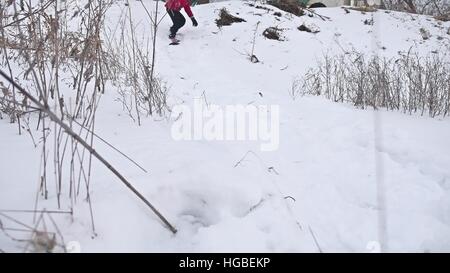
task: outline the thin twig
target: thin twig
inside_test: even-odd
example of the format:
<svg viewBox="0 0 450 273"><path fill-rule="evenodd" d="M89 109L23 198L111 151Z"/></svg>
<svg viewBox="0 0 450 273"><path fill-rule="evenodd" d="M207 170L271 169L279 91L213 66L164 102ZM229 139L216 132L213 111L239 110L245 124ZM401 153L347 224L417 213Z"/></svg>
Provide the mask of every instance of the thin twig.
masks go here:
<svg viewBox="0 0 450 273"><path fill-rule="evenodd" d="M114 150L119 153L126 158L135 165L139 168L146 173L148 173L148 171L141 166L128 156L124 153L122 152L111 144L101 137L84 126L76 121L76 120L72 118L72 121L78 125L82 128L87 131Z"/></svg>
<svg viewBox="0 0 450 273"><path fill-rule="evenodd" d="M72 212L70 211L45 210L0 210L0 212L7 213L43 213L43 212L51 214L51 213L58 214L72 214Z"/></svg>
<svg viewBox="0 0 450 273"><path fill-rule="evenodd" d="M319 253L323 253L323 252L317 240L311 227L312 226L308 226L310 233L318 249Z"/></svg>

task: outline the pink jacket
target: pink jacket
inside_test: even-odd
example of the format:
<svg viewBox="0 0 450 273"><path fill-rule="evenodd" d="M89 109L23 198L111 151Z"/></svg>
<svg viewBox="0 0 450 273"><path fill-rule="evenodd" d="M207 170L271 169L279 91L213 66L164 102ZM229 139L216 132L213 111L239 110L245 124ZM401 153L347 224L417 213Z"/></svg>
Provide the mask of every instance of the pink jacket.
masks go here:
<svg viewBox="0 0 450 273"><path fill-rule="evenodd" d="M180 11L182 7L185 11L189 17L193 17L194 16L190 7L188 0L167 0L165 5L167 9L176 11Z"/></svg>

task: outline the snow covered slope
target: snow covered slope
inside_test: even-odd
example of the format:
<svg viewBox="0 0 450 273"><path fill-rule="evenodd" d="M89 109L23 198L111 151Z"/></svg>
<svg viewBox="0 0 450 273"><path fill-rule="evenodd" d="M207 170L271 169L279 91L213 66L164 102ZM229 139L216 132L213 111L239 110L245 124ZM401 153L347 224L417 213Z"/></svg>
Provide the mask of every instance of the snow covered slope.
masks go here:
<svg viewBox="0 0 450 273"><path fill-rule="evenodd" d="M280 106L280 145L278 151L260 152L259 143L252 141L174 141L171 136L172 120L147 118L139 128L123 111L113 88L104 95L97 114L97 133L147 168L149 173L143 173L99 141L96 149L107 156L141 192L159 208L179 230L175 236L165 229L154 215L131 194L102 166L96 163L91 189L97 236L92 235L89 209L84 201L75 205L73 218L65 215L54 216L67 241L79 241L83 251L162 251L299 252L369 251L368 246L379 239L379 210L376 179L383 177L388 251L450 251L450 120L407 115L395 112L354 109L351 105L333 103L321 97L301 97L293 100L289 93L294 79L300 76L326 52L339 53L350 50L391 57L411 49L425 56L433 51L448 52L450 47L449 23L440 23L428 17L381 11L363 14L357 11L346 12L340 8L316 9L319 14L331 17L330 21L308 16L296 17L270 6L264 6L270 10L253 8L240 0L195 6L193 10L200 27L194 28L188 22L180 32L181 46L169 46L167 37L170 21L167 15L162 21L158 35L156 62L157 72L170 85L169 98L171 106L178 104L192 105L199 99L218 105L248 104ZM39 150L35 149L27 136L18 137L15 126L2 121L0 125L0 209L29 209L34 207L39 166ZM140 33L148 38L150 31L148 18L140 3L131 1L134 19ZM218 28L214 23L222 7L247 21ZM109 10L106 23L113 29L125 6L120 1ZM283 41L268 40L261 34L265 28L274 26L283 29ZM253 34L259 21L254 53L261 62L252 64L246 55L252 50ZM7 237L0 237L0 249L20 251ZM303 23L321 30L316 34L302 32L296 29ZM41 208L56 209L55 195L39 204ZM425 28L432 34L430 39L422 40L419 28ZM366 25L363 21L374 18L374 25ZM273 12L280 12L282 17L274 16ZM23 221L32 221L21 215Z"/></svg>

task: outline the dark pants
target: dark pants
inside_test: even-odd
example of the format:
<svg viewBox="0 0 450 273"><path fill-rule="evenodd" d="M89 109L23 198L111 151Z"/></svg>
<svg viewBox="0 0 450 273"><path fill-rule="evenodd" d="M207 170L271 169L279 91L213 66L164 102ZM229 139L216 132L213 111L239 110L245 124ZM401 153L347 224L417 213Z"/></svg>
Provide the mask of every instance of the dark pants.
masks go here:
<svg viewBox="0 0 450 273"><path fill-rule="evenodd" d="M184 16L182 15L180 11L176 11L168 9L167 8L167 13L168 13L173 23L173 25L170 29L170 33L173 35L175 35L180 28L183 27L186 22L186 20Z"/></svg>

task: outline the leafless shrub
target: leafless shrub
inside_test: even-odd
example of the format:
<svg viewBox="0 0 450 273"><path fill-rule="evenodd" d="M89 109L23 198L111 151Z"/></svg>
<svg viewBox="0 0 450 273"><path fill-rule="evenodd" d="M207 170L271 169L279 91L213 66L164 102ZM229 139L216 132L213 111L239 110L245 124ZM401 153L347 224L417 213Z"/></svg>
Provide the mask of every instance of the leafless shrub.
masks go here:
<svg viewBox="0 0 450 273"><path fill-rule="evenodd" d="M376 12L378 9L376 7L368 6L362 6L358 7L348 7L347 9L358 11L362 13L363 14L367 13L368 12Z"/></svg>
<svg viewBox="0 0 450 273"><path fill-rule="evenodd" d="M440 15L436 15L434 18L439 21L447 22L450 21L450 11L449 13Z"/></svg>
<svg viewBox="0 0 450 273"><path fill-rule="evenodd" d="M93 144L95 125L95 117L100 98L103 93L107 74L107 65L100 35L102 30L105 13L111 4L111 0L77 1L46 0L33 5L26 1L13 1L7 6L0 5L0 15L2 50L1 66L8 69L9 77L27 87L44 107L53 111L60 120L79 120L80 126L75 128L86 142ZM91 209L92 228L95 234L91 204L90 187L92 154L83 147L58 124L51 119L44 110L31 104L23 93L17 92L17 87L9 82L3 85L3 95L0 99L1 110L17 118L19 130L24 129L30 134L34 143L42 148L41 171L39 182L39 192L43 199L49 199L49 189L54 189L58 208L63 206L62 195L68 194L68 206L72 207L84 188L87 201ZM30 129L30 122L36 123L34 131ZM89 127L89 131L82 130ZM14 65L16 69L10 69ZM50 187L50 183L56 184Z"/></svg>
<svg viewBox="0 0 450 273"><path fill-rule="evenodd" d="M3 114L7 115L10 119L10 123L15 123L18 118L22 115L22 110L21 103L15 100L15 97L13 93L0 81L0 119L3 119Z"/></svg>
<svg viewBox="0 0 450 273"><path fill-rule="evenodd" d="M263 35L264 36L268 39L280 41L283 41L283 39L281 35L282 31L283 30L277 27L269 27L264 30Z"/></svg>
<svg viewBox="0 0 450 273"><path fill-rule="evenodd" d="M253 1L256 3L244 3L247 5L251 7L255 7L253 8L264 10L268 12L272 11L272 9L268 8L267 7L256 4L257 1ZM263 3L266 1L261 1L259 2Z"/></svg>
<svg viewBox="0 0 450 273"><path fill-rule="evenodd" d="M417 11L416 4L415 6L414 0L382 0L382 6L387 9L389 10L400 11L404 11L416 13Z"/></svg>
<svg viewBox="0 0 450 273"><path fill-rule="evenodd" d="M301 16L304 15L304 8L299 1L291 0L272 0L267 2L268 4L286 12L293 14L297 16Z"/></svg>
<svg viewBox="0 0 450 273"><path fill-rule="evenodd" d="M443 19L448 18L448 14L450 13L450 0L382 0L383 7L389 10L402 11L421 14L432 15Z"/></svg>
<svg viewBox="0 0 450 273"><path fill-rule="evenodd" d="M292 96L303 94L321 95L336 102L348 102L363 109L370 107L374 109L382 108L401 111L411 114L418 113L422 115L426 113L432 117L448 115L450 110L450 67L450 61L444 56L435 54L422 58L415 54L410 53L402 55L394 59L388 59L376 56L367 58L362 54L356 53L333 56L326 55L316 68L307 72L302 79L303 83L301 87L297 84L293 85Z"/></svg>
<svg viewBox="0 0 450 273"><path fill-rule="evenodd" d="M34 207L38 207L39 200L55 197L59 209L69 206L71 211L81 194L89 205L93 234L96 235L90 186L91 182L93 157L104 160L106 165L112 168L93 148L94 139L99 136L95 135L96 113L107 80L114 80L117 56L107 53L102 35L105 15L114 0L44 0L32 5L29 1L0 2L0 65L3 78L7 79L0 87L0 111L18 122L19 132L24 128L31 136L34 143L42 149L41 162L41 172L39 178L39 193ZM145 110L154 106L154 100L165 101L165 97L155 99L149 90L163 89L159 81L154 82L153 65L154 55L141 52L139 47L134 47L132 62L133 73L129 78L136 90L145 90L142 100L146 102ZM141 195L114 169L117 174L132 191L150 207L150 203ZM162 112L162 108L155 107L149 110L149 114ZM136 44L137 39L133 38L132 46ZM126 69L119 77L130 71Z"/></svg>
<svg viewBox="0 0 450 273"><path fill-rule="evenodd" d="M245 22L247 22L245 20L241 18L230 14L226 8L222 8L219 13L219 17L220 18L216 19L216 24L218 27L227 26L228 26L234 23Z"/></svg>
<svg viewBox="0 0 450 273"><path fill-rule="evenodd" d="M119 100L131 118L141 125L141 115L149 116L154 114L163 115L168 110L167 101L167 88L162 80L156 75L154 62L156 51L155 47L157 30L162 18L158 18L158 6L154 14L150 14L143 3L141 3L147 12L152 28L151 37L146 37L137 33L131 10L130 5L122 10L122 14L118 22L117 28L120 34L119 37L115 37L112 31L105 33L108 40L107 44L109 57L109 66L112 71L112 83L118 88ZM154 4L159 5L157 0ZM137 38L141 35L141 39Z"/></svg>
<svg viewBox="0 0 450 273"><path fill-rule="evenodd" d="M319 33L320 31L320 29L316 26L312 25L308 26L304 24L300 25L297 29L300 31L302 31L311 33L316 34L314 33Z"/></svg>
<svg viewBox="0 0 450 273"><path fill-rule="evenodd" d="M7 251L16 252L51 253L58 252L66 252L64 238L50 212L45 211L9 211L5 212L0 210L0 238L4 242L10 241L12 247ZM30 224L32 218L36 219ZM26 217L19 217L18 218L19 214ZM21 220L26 218L26 221Z"/></svg>

